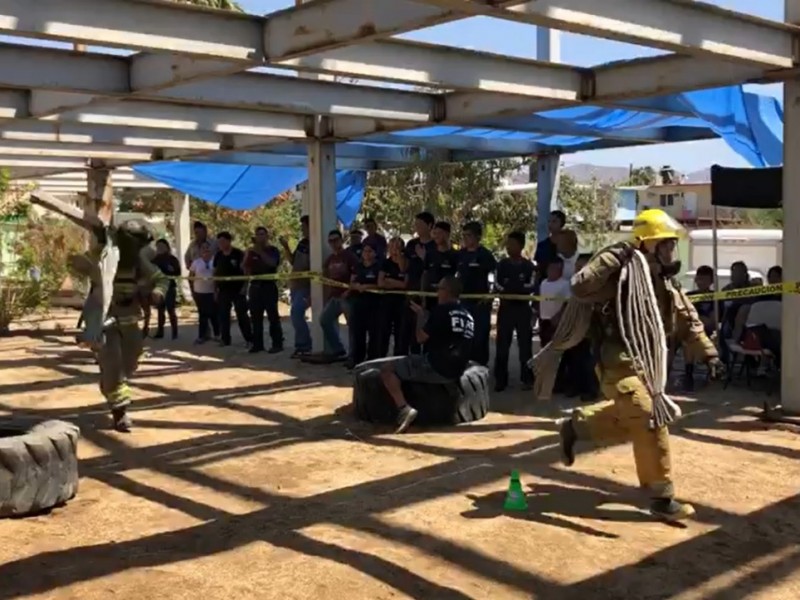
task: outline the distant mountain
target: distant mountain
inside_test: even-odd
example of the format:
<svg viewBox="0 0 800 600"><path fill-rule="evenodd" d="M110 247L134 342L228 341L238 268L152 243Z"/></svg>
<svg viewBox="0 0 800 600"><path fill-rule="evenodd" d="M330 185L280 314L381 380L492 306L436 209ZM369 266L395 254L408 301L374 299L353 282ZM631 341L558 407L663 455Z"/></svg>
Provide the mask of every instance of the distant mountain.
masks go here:
<svg viewBox="0 0 800 600"><path fill-rule="evenodd" d="M570 175L577 183L584 184L591 183L595 178L602 183L618 183L627 179L629 172L628 167L610 167L587 164L576 164L562 167L562 172ZM527 167L512 174L510 178L510 183L515 185L528 183L529 179L529 173Z"/></svg>
<svg viewBox="0 0 800 600"><path fill-rule="evenodd" d="M710 168L706 168L700 170L689 173L684 176L686 183L706 183L710 182Z"/></svg>
<svg viewBox="0 0 800 600"><path fill-rule="evenodd" d="M629 177L629 167L614 167L600 166L589 164L576 164L563 167L562 172L568 174L578 183L591 183L594 178L600 183L611 184L623 182Z"/></svg>
<svg viewBox="0 0 800 600"><path fill-rule="evenodd" d="M629 175L629 167L610 167L581 163L562 167L562 173L569 174L578 184L589 184L596 178L600 183L611 184L618 184L627 180ZM683 175L686 183L705 183L710 181L710 168L706 168ZM510 184L521 184L528 183L528 169L527 167L512 174Z"/></svg>

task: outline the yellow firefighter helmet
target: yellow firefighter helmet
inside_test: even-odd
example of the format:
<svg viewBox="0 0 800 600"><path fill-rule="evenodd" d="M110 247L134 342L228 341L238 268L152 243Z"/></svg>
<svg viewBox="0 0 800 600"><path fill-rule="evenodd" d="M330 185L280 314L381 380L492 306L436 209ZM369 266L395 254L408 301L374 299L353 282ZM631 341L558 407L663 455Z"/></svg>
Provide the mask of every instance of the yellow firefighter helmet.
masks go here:
<svg viewBox="0 0 800 600"><path fill-rule="evenodd" d="M633 224L632 232L635 242L639 243L651 240L676 239L680 238L685 235L685 230L682 225L664 211L659 209L646 209L635 218Z"/></svg>

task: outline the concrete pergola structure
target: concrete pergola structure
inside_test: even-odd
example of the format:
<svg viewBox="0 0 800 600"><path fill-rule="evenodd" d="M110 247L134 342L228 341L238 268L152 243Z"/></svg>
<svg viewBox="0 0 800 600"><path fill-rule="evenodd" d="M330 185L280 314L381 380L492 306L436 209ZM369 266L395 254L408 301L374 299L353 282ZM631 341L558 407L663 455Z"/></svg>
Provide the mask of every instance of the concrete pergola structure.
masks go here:
<svg viewBox="0 0 800 600"><path fill-rule="evenodd" d="M349 145L348 141L433 124L466 124L487 119L584 104L614 106L675 92L750 82L785 81L785 165L800 162L800 81L798 77L800 0L785 0L787 23L770 21L687 0L316 0L262 17L194 8L164 0L0 0L0 32L7 35L69 42L82 50L87 46L121 48L134 52L126 56L13 44L0 45L0 161L16 179L40 179L71 172L84 172L91 198L109 198L111 169L151 159L209 159L241 163L308 165L313 269L321 269L326 231L334 222L335 168L392 168L409 162L407 149L368 151L368 145ZM654 47L670 52L664 56L582 68L399 40L391 36L478 15ZM800 171L784 168L785 220L784 268L788 281L800 281L800 204L791 200L800 194ZM783 388L787 407L800 411L799 337L787 335L783 343ZM557 148L500 145L449 149L443 160L468 160L514 154L552 154ZM800 295L788 295L784 302L783 329L788 332L800 330ZM348 83L312 80L263 72L263 66L356 79ZM539 177L540 207L552 207L557 169L547 168ZM608 145L669 141L655 137L641 140L620 140ZM416 90L381 87L380 82L415 86ZM322 292L315 286L313 306L318 311Z"/></svg>

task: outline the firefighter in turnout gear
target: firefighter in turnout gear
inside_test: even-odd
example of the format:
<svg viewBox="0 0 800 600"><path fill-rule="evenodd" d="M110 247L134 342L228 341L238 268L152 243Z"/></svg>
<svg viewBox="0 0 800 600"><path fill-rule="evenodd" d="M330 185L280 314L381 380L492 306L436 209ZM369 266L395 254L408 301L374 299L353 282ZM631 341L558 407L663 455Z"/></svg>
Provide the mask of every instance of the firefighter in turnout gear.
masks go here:
<svg viewBox="0 0 800 600"><path fill-rule="evenodd" d="M112 300L105 324L105 339L102 348L97 351L97 358L100 369L100 389L111 410L115 429L122 432L129 432L132 424L126 410L132 400L128 380L136 371L144 347L139 322L142 312L141 302L143 294L150 294L152 304L157 305L163 302L170 282L151 261L153 236L146 223L137 219L124 222L117 230L117 243L121 254L113 284Z"/></svg>
<svg viewBox="0 0 800 600"><path fill-rule="evenodd" d="M99 244L87 253L68 257L74 271L89 276L99 290L102 286L101 268L98 264L104 247L111 236L120 253L111 293L111 301L107 314L101 316L103 300L99 298L85 304L86 330L78 337L79 343L92 349L100 369L100 389L111 410L115 429L121 432L129 432L132 424L126 410L131 401L131 392L127 380L136 372L143 347L143 337L139 327L139 320L142 315L142 298L150 293L152 304L157 305L163 301L170 282L151 261L153 235L146 222L136 219L105 230L95 230ZM99 323L97 332L93 331L95 322Z"/></svg>
<svg viewBox="0 0 800 600"><path fill-rule="evenodd" d="M560 436L565 465L574 463L576 442L589 441L599 445L632 441L635 464L640 484L651 497L651 514L663 520L676 521L692 517L694 507L675 501L667 424L680 415L680 409L665 393L667 362L667 345L670 341L684 343L695 356L703 357L714 370L720 366L717 352L695 310L675 279L681 264L676 258L677 241L684 233L682 226L659 209L644 210L634 221L632 242L622 242L601 250L571 280L573 296L566 307L553 341L533 359L537 378L558 365L561 353L588 336L594 347L603 401L574 410L572 417L561 421ZM536 382L538 397L548 397L551 377Z"/></svg>
<svg viewBox="0 0 800 600"><path fill-rule="evenodd" d="M131 421L126 412L132 396L127 382L137 369L143 343L138 321L142 315L142 291L152 295L151 303L159 305L165 297L170 281L152 262L154 255L152 230L145 221L137 219L127 221L120 225L108 225L96 215L87 215L84 211L41 190L35 188L29 196L32 203L61 215L74 224L92 234L95 239L89 252L69 256L68 260L73 271L89 278L92 290L84 305L82 317L86 329L76 338L79 344L91 348L100 367L100 388L112 412L115 430L126 432L131 429Z"/></svg>

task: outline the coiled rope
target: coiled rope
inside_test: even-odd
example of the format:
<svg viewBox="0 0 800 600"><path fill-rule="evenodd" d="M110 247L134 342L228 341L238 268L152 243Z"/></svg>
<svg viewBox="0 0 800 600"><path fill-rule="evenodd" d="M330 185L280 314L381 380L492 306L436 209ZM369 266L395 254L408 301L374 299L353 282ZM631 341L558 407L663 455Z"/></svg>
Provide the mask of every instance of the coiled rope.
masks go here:
<svg viewBox="0 0 800 600"><path fill-rule="evenodd" d="M630 259L623 267L619 281L616 305L619 332L628 354L633 362L635 371L646 388L652 400L652 426L662 427L672 422L682 414L680 407L665 393L668 367L668 346L662 316L659 309L649 265L645 256L639 250L634 250Z"/></svg>

